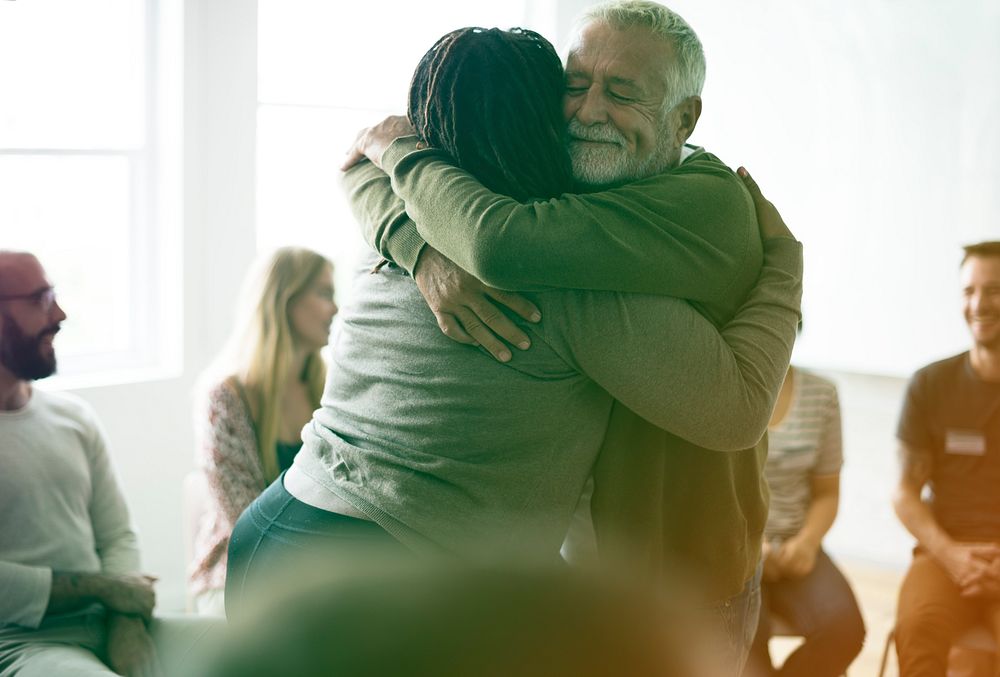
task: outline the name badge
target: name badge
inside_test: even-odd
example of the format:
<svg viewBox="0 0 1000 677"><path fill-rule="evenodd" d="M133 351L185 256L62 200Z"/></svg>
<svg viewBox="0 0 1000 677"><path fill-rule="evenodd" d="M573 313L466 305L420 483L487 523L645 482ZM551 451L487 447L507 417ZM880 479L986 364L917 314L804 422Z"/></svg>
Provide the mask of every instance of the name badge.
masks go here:
<svg viewBox="0 0 1000 677"><path fill-rule="evenodd" d="M986 451L986 443L985 436L981 432L974 430L964 430L950 429L946 430L945 449L946 453L979 456L985 455Z"/></svg>

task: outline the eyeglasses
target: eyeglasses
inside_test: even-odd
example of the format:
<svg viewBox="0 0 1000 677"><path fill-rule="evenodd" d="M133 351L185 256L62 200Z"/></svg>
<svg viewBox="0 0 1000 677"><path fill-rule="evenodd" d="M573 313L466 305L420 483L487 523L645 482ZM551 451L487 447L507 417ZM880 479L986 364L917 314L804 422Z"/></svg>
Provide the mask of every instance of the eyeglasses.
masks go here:
<svg viewBox="0 0 1000 677"><path fill-rule="evenodd" d="M55 288L50 286L28 293L22 294L4 295L0 296L0 301L23 300L27 300L33 305L37 307L43 312L48 312L52 307L56 300Z"/></svg>

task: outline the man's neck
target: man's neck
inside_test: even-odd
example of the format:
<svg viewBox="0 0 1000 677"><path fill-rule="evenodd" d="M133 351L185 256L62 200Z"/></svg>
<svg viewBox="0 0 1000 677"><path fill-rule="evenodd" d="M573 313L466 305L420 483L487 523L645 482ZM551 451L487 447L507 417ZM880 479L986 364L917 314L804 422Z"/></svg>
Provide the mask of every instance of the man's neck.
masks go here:
<svg viewBox="0 0 1000 677"><path fill-rule="evenodd" d="M1000 383L1000 349L991 349L990 347L979 345L974 345L970 351L970 362L973 370L979 378L985 381Z"/></svg>
<svg viewBox="0 0 1000 677"><path fill-rule="evenodd" d="M4 368L0 366L0 411L14 411L22 408L27 405L30 399L32 390L30 382L17 378Z"/></svg>

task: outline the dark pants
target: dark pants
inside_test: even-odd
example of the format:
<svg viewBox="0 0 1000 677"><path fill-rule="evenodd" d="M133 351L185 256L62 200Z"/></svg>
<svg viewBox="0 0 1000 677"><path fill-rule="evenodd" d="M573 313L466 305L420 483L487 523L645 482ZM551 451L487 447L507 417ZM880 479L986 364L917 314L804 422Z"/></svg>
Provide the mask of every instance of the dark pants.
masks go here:
<svg viewBox="0 0 1000 677"><path fill-rule="evenodd" d="M747 674L757 676L769 675L819 677L841 675L860 652L865 636L864 624L854 595L846 579L826 554L820 549L813 570L803 578L762 583L762 598L760 620L748 661ZM805 639L804 643L786 659L780 670L774 670L768 647L771 634L770 612L780 615Z"/></svg>
<svg viewBox="0 0 1000 677"><path fill-rule="evenodd" d="M328 555L359 556L378 549L381 554L388 550L398 554L408 552L404 547L376 523L318 509L297 500L284 489L282 474L242 513L235 526L229 543L225 601L227 618L238 617L247 600L259 599L264 594L272 595L284 585L293 583L299 574L306 575L308 564L320 562Z"/></svg>
<svg viewBox="0 0 1000 677"><path fill-rule="evenodd" d="M949 651L954 640L972 625L986 621L985 612L998 601L961 597L959 588L937 562L924 551L918 548L901 587L897 609L895 639L901 674L907 677L943 677L947 674Z"/></svg>

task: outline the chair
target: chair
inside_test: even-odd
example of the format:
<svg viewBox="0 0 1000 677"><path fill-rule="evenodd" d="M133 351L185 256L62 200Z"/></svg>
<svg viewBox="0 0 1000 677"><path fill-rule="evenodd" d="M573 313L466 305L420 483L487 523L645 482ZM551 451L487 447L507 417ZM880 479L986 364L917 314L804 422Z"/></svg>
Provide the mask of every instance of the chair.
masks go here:
<svg viewBox="0 0 1000 677"><path fill-rule="evenodd" d="M972 626L956 639L953 643L953 647L958 647L991 653L998 653L998 648L992 633L986 625L981 624ZM895 636L895 626L888 632L878 674L879 677L884 677L886 667L890 650L894 644Z"/></svg>

